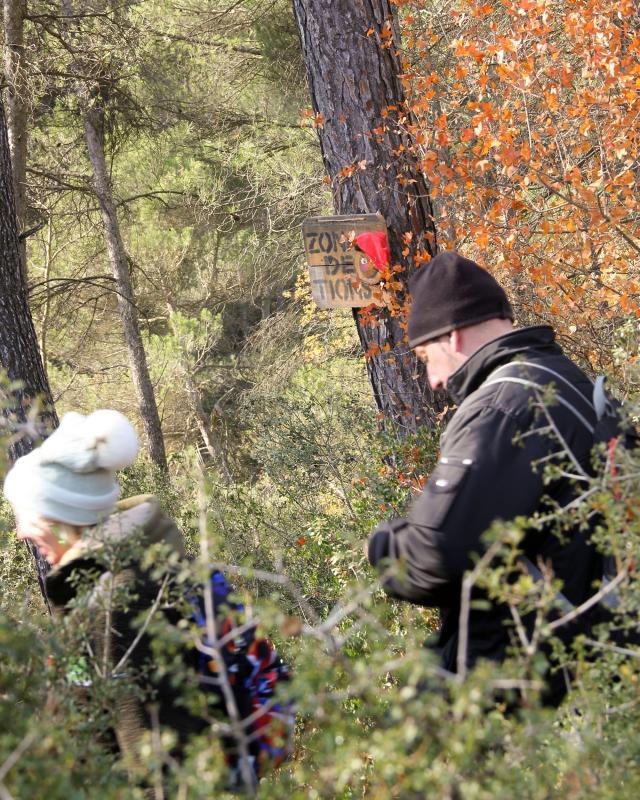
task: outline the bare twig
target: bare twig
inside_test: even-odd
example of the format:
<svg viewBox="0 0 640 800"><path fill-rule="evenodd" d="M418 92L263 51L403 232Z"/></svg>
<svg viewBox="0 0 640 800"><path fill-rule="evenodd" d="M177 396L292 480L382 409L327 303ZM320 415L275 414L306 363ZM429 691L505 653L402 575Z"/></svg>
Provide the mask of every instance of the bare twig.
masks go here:
<svg viewBox="0 0 640 800"><path fill-rule="evenodd" d="M541 681L522 679L497 679L490 681L490 686L494 689L498 690L521 689L521 690L528 689L542 689L544 685Z"/></svg>
<svg viewBox="0 0 640 800"><path fill-rule="evenodd" d="M599 487L597 486L589 489L565 505L557 509L557 510L546 515L534 518L538 524L544 524L557 518L559 513L563 513L579 506L589 497L599 491Z"/></svg>
<svg viewBox="0 0 640 800"><path fill-rule="evenodd" d="M568 457L573 465L578 475L572 477L576 479L587 481L591 480L589 476L579 463L576 458L552 417L547 406L536 391L539 401L537 405L542 409L553 432Z"/></svg>
<svg viewBox="0 0 640 800"><path fill-rule="evenodd" d="M595 640L587 637L584 641L588 644L599 649L605 650L633 658L640 658L640 649L634 649L626 648Z"/></svg>
<svg viewBox="0 0 640 800"><path fill-rule="evenodd" d="M0 800L15 800L4 784L4 783L0 782Z"/></svg>
<svg viewBox="0 0 640 800"><path fill-rule="evenodd" d="M240 772L246 791L250 796L255 797L256 793L256 780L250 757L247 737L244 730L234 694L230 684L223 652L219 642L216 627L214 600L207 581L207 587L204 593L204 600L206 623L206 632L208 643L216 652L218 668L219 685L222 692L233 736L237 743L239 754ZM199 523L201 543L201 560L203 569L208 572L210 568L209 547L207 525L207 506L203 474L200 470L199 501Z"/></svg>
<svg viewBox="0 0 640 800"><path fill-rule="evenodd" d="M466 676L467 668L466 664L468 644L468 631L471 597L471 593L475 584L483 569L488 566L498 551L502 543L497 541L490 546L471 572L467 572L462 580L461 600L459 616L459 632L457 656L457 672L458 680L463 681Z"/></svg>
<svg viewBox="0 0 640 800"><path fill-rule="evenodd" d="M308 602L302 593L289 577L283 574L275 573L264 570L256 569L229 564L222 562L212 562L208 565L210 569L218 569L226 574L233 574L256 579L282 586L288 590L297 601L301 607L309 617L313 619L314 623L319 626L321 621L317 613Z"/></svg>
<svg viewBox="0 0 640 800"><path fill-rule="evenodd" d="M111 673L115 675L122 669L145 633L160 603L163 594L169 579L169 574L166 574L164 578L155 600L148 613L143 624L135 638L129 647Z"/></svg>
<svg viewBox="0 0 640 800"><path fill-rule="evenodd" d="M113 610L113 602L114 580L113 574L110 569L106 576L109 586L107 598L107 605L105 613L104 634L104 648L102 658L102 670L101 677L107 676L109 669L109 664L111 657L112 616Z"/></svg>
<svg viewBox="0 0 640 800"><path fill-rule="evenodd" d="M629 711L640 703L640 699L634 699L619 706L606 708L604 713L608 716L612 716Z"/></svg>
<svg viewBox="0 0 640 800"><path fill-rule="evenodd" d="M324 633L328 632L342 621L346 617L358 609L362 602L373 594L380 588L380 583L376 581L359 592L350 602L345 605L336 604L334 608L325 621L314 630Z"/></svg>
<svg viewBox="0 0 640 800"><path fill-rule="evenodd" d="M552 631L567 624L580 616L599 602L602 598L616 590L619 585L624 581L628 574L628 568L624 567L617 575L616 577L602 587L597 593L593 595L584 602L562 617L547 624L547 630Z"/></svg>
<svg viewBox="0 0 640 800"><path fill-rule="evenodd" d="M529 656L533 654L534 650L532 652L532 643L528 638L520 615L516 607L513 603L509 603L509 609L515 625L516 631L520 640L520 642L525 652Z"/></svg>
<svg viewBox="0 0 640 800"><path fill-rule="evenodd" d="M160 764L164 759L164 749L161 741L158 711L156 707L152 706L150 710L152 727L151 728L152 744L155 760L153 774L154 772L154 800L165 800L164 790L162 776L162 770Z"/></svg>
<svg viewBox="0 0 640 800"><path fill-rule="evenodd" d="M0 767L0 783L2 783L9 772L17 763L22 756L33 743L39 734L37 730L33 730L28 733L25 736Z"/></svg>
<svg viewBox="0 0 640 800"><path fill-rule="evenodd" d="M256 627L256 620L251 619L241 625L235 627L217 641L217 648L222 648L231 641L249 630ZM205 645L199 637L195 643L197 650L205 655L218 656L218 649Z"/></svg>

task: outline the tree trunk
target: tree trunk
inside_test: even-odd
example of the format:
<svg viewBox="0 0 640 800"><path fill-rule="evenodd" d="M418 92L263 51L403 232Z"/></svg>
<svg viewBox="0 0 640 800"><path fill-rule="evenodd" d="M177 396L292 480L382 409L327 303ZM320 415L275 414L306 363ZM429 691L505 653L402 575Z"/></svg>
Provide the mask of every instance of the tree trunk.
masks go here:
<svg viewBox="0 0 640 800"><path fill-rule="evenodd" d="M49 326L51 311L51 294L49 290L49 283L53 259L53 233L52 218L50 214L47 221L47 231L45 243L44 266L44 272L43 279L45 287L45 296L42 314L40 321L40 350L44 371L48 376L48 351L47 346Z"/></svg>
<svg viewBox="0 0 640 800"><path fill-rule="evenodd" d="M226 484L232 484L233 478L226 457L224 446L213 430L210 420L203 407L200 391L193 376L193 365L190 361L189 355L180 339L179 330L175 323L174 309L170 301L167 305L172 332L177 341L180 355L180 364L184 379L189 407L194 416L204 444L208 454L212 461L217 464Z"/></svg>
<svg viewBox="0 0 640 800"><path fill-rule="evenodd" d="M4 53L5 76L7 84L7 127L11 156L16 212L19 231L25 232L27 228L27 205L26 182L27 148L27 76L24 43L24 16L26 12L26 0L3 0L4 32L5 38ZM20 240L19 245L20 262L24 280L26 281L26 240Z"/></svg>
<svg viewBox="0 0 640 800"><path fill-rule="evenodd" d="M129 262L121 235L105 157L103 130L104 126L104 112L89 99L83 112L84 124L88 154L93 170L96 193L103 220L105 241L115 280L119 310L126 344L128 351L133 381L146 436L149 456L152 462L166 473L167 465L162 429L139 326L138 312L134 300L130 274Z"/></svg>
<svg viewBox="0 0 640 800"><path fill-rule="evenodd" d="M208 416L203 408L199 389L186 365L184 371L185 386L190 408L196 419L196 422L209 457L218 465L224 481L228 485L234 481L227 462L223 446L219 441L213 430Z"/></svg>
<svg viewBox="0 0 640 800"><path fill-rule="evenodd" d="M18 231L17 227L10 152L3 105L0 98L0 365L11 381L19 381L21 385L14 394L15 405L11 410L17 419L32 436L24 435L11 446L9 454L12 461L27 453L33 448L35 439L57 425L58 421L53 405L50 390L38 348L36 334L28 303L28 296L20 259ZM46 602L44 579L48 566L36 549L28 545L34 558L42 592Z"/></svg>
<svg viewBox="0 0 640 800"><path fill-rule="evenodd" d="M404 108L405 94L399 79L401 68L396 50L398 45L391 0L293 0L325 167L332 186L334 209L339 214L380 212L387 222L392 264L401 264L400 280L404 285L416 267L416 256L426 261L435 251L435 233L428 191L421 171L413 155ZM373 326L353 311L363 349L376 354L367 357L368 371L377 404L386 417L398 423L401 435L415 431L418 424L433 424L435 413L442 408L441 398L433 395L427 383L424 367L409 350L402 317L383 307L378 313ZM398 293L398 303L404 304L405 289ZM352 175L339 172L353 166ZM397 120L401 114L405 118L402 126Z"/></svg>

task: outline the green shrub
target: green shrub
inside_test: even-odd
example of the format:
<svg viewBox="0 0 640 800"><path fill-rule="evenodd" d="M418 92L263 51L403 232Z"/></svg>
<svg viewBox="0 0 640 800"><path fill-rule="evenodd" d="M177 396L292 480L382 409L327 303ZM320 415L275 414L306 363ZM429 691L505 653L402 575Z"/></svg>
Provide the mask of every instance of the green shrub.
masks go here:
<svg viewBox="0 0 640 800"><path fill-rule="evenodd" d="M261 469L255 480L229 486L214 479L206 489L207 524L197 533L207 538L210 557L224 565L242 597L292 665L295 678L283 693L298 704L295 757L261 781L260 796L267 798L491 798L593 797L625 800L640 791L638 728L640 721L640 658L634 647L615 648L605 625L592 644L580 640L572 652L558 653L577 675L573 692L558 712L540 708L540 689L545 657L517 649L503 666L482 664L463 682L443 673L424 644L437 622L434 612L387 600L365 562L361 546L377 520L403 511L437 457L437 435L425 432L399 446L392 432L378 433L357 406L337 396L331 408L304 391L279 400L279 415L268 404L252 411L251 454ZM28 745L1 779L13 797L83 798L142 797L142 785L163 786L167 796L197 798L229 796L219 738L211 733L196 740L181 766L168 759L170 732L144 743L144 767L137 777L126 774L108 740L112 692L108 679L82 694L72 680L88 663L82 660L82 625L62 626L44 616L25 549L12 536L10 514L3 508L0 564L3 592L0 602L0 769L24 745ZM640 562L639 497L640 453L620 451L615 476L604 463L578 508L557 513L558 528L597 512L601 521L596 535L602 547L620 556L620 565ZM554 603L555 585L538 585L523 575L516 583L504 581L527 521L495 526L487 535L497 557L476 579L495 597L512 603L520 612ZM140 464L122 477L126 494L154 490L183 521L196 550L199 476L188 472L188 455L171 490ZM182 648L189 646L189 625L171 629L155 625L157 668L180 677ZM640 585L633 571L621 583L622 601L614 625L637 627ZM204 569L197 563L176 571L173 599L184 602L184 586ZM145 553L146 563L164 568L163 554ZM598 660L591 658L594 646L602 653Z"/></svg>

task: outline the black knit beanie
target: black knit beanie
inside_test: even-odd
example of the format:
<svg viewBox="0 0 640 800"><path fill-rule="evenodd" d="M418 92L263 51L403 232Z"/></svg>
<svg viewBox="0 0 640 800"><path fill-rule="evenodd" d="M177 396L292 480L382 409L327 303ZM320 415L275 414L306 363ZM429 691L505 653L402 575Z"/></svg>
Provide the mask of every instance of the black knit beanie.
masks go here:
<svg viewBox="0 0 640 800"><path fill-rule="evenodd" d="M409 344L412 348L455 330L496 318L513 320L513 311L504 291L492 276L477 264L454 251L446 251L439 254L412 276L409 285L412 302L408 323Z"/></svg>

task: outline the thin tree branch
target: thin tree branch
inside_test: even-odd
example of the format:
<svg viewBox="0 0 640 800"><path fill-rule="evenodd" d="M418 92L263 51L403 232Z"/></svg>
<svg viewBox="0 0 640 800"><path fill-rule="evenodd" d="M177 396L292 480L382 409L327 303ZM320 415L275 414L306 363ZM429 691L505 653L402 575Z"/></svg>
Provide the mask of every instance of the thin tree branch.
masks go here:
<svg viewBox="0 0 640 800"><path fill-rule="evenodd" d="M459 681L463 681L466 676L467 668L466 664L468 644L468 632L471 597L472 590L483 569L490 563L498 551L502 543L497 541L490 546L471 572L467 572L463 578L461 594L461 600L459 616L459 631L457 657L457 675Z"/></svg>
<svg viewBox="0 0 640 800"><path fill-rule="evenodd" d="M25 736L0 767L0 783L2 783L9 772L17 763L22 756L33 743L40 733L34 729L25 735Z"/></svg>
<svg viewBox="0 0 640 800"><path fill-rule="evenodd" d="M238 745L241 777L247 793L253 798L256 794L256 778L250 759L249 749L246 735L243 727L235 697L231 687L223 652L219 643L216 626L214 599L207 579L205 586L204 598L207 641L216 652L220 686L231 725L233 736ZM210 570L209 557L209 547L207 525L207 506L204 488L204 476L201 471L198 497L199 501L199 524L201 543L201 565L208 576Z"/></svg>
<svg viewBox="0 0 640 800"><path fill-rule="evenodd" d="M122 669L145 633L151 621L159 606L163 594L169 579L169 574L167 573L164 578L154 602L149 611L141 628L133 641L118 663L112 671L112 675L116 676L120 669Z"/></svg>
<svg viewBox="0 0 640 800"><path fill-rule="evenodd" d="M598 603L602 598L616 590L628 575L628 568L624 567L615 578L603 586L600 590L570 612L558 619L547 624L547 630L552 631L574 620Z"/></svg>

